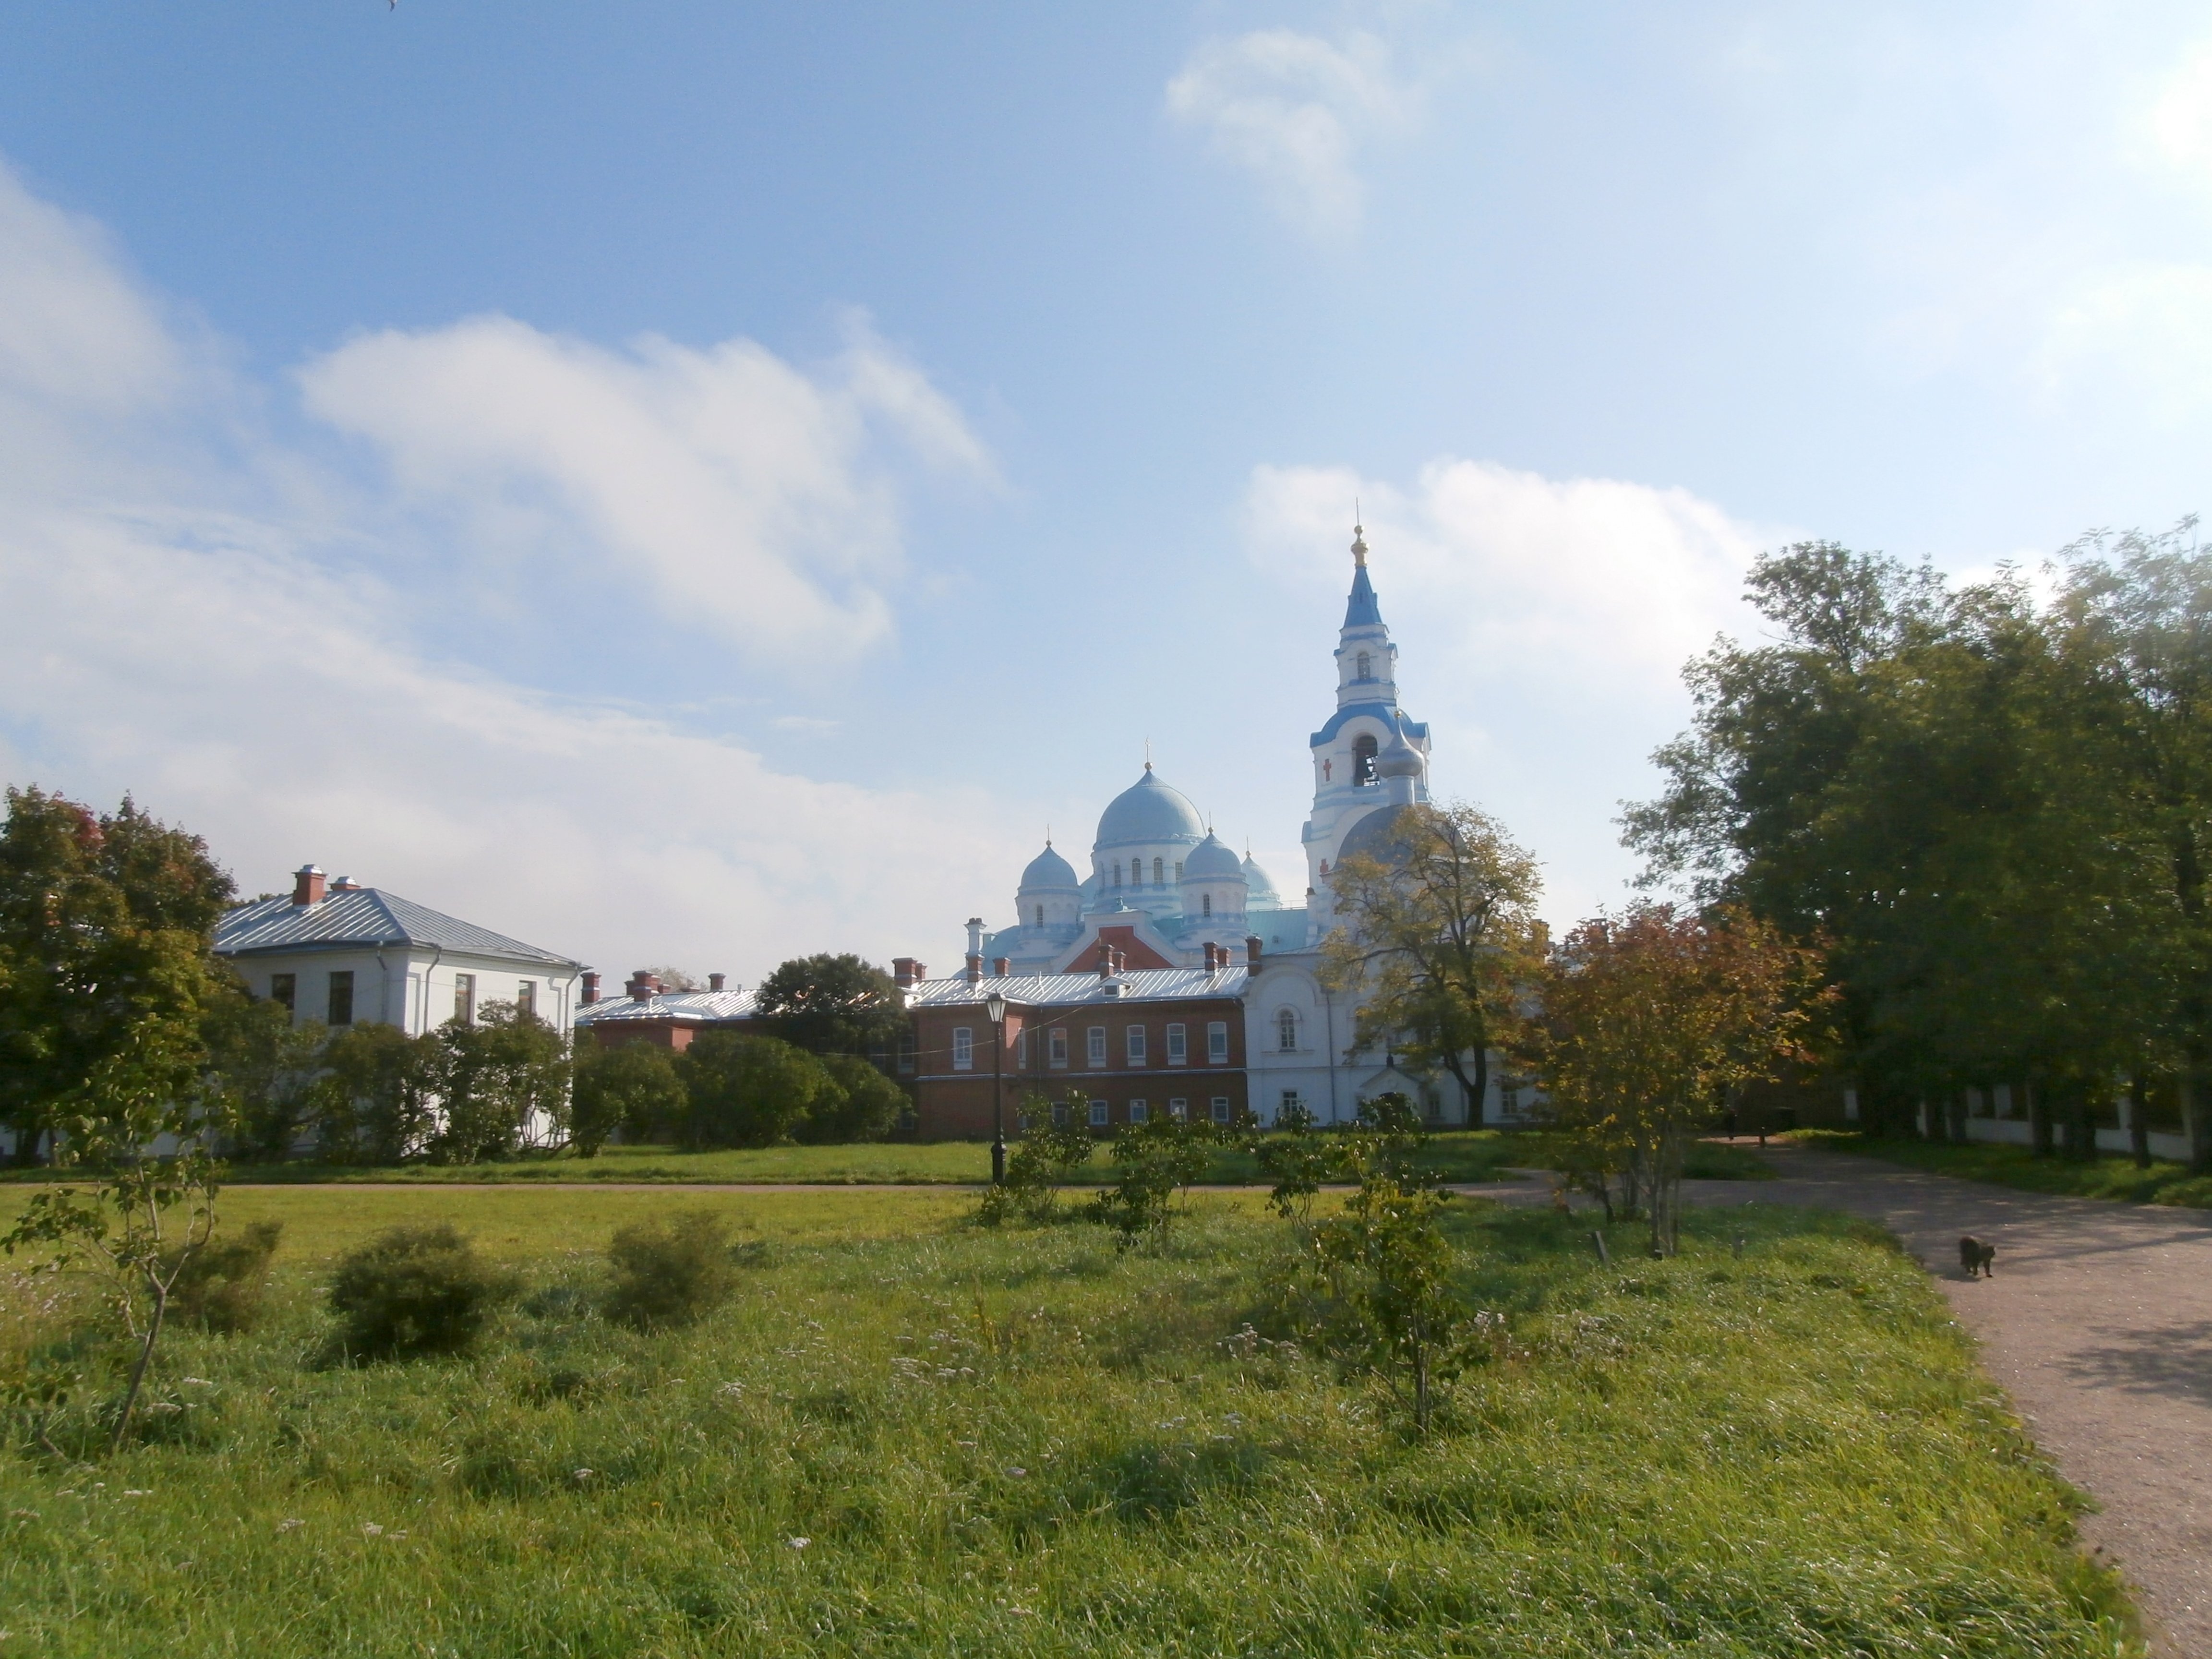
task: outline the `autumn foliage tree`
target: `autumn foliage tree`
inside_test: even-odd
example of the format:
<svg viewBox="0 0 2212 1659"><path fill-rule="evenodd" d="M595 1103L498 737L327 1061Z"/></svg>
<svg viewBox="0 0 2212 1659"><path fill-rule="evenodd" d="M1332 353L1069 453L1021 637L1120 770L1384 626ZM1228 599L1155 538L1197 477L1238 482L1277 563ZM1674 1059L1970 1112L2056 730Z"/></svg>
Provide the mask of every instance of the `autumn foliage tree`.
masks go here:
<svg viewBox="0 0 2212 1659"><path fill-rule="evenodd" d="M1552 951L1541 981L1541 1018L1532 1045L1555 1121L1575 1139L1618 1163L1631 1199L1648 1210L1653 1252L1672 1255L1678 1239L1680 1188L1685 1150L1733 1090L1771 1074L1779 1063L1801 1054L1820 1010L1820 955L1741 910L1704 915L1662 903L1637 902L1618 915L1601 915L1578 924Z"/></svg>
<svg viewBox="0 0 2212 1659"><path fill-rule="evenodd" d="M1389 1047L1417 1069L1441 1069L1455 1078L1471 1102L1481 1102L1488 1086L1488 1054L1517 1028L1528 985L1540 963L1544 934L1535 910L1541 884L1535 859L1512 841L1495 818L1468 804L1408 805L1397 813L1376 851L1345 855L1330 876L1343 926L1323 942L1323 974L1329 988L1358 994L1354 1048Z"/></svg>

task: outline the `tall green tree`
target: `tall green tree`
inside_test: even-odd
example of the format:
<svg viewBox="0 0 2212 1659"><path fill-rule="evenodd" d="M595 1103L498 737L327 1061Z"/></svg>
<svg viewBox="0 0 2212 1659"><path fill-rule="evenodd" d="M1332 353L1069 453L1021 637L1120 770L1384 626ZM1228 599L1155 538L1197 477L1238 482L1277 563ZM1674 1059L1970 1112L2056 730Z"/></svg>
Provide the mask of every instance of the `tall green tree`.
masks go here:
<svg viewBox="0 0 2212 1659"><path fill-rule="evenodd" d="M227 973L204 1013L201 1033L209 1054L204 1086L223 1101L227 1118L234 1127L234 1157L243 1152L280 1160L315 1128L329 1030L317 1020L295 1022L291 1010L271 1000L253 998L234 975Z"/></svg>
<svg viewBox="0 0 2212 1659"><path fill-rule="evenodd" d="M1329 988L1358 994L1353 1048L1390 1047L1418 1069L1442 1069L1455 1078L1479 1115L1487 1086L1490 1050L1509 1044L1520 1023L1522 995L1541 960L1543 932L1535 908L1541 890L1538 866L1492 817L1469 805L1407 806L1395 816L1379 852L1345 856L1330 876L1342 925L1322 943L1323 978Z"/></svg>
<svg viewBox="0 0 2212 1659"><path fill-rule="evenodd" d="M321 1158L334 1163L394 1164L427 1152L435 1128L444 1054L435 1033L411 1036L395 1025L366 1022L339 1031L329 1039L321 1054L322 1070L313 1085L311 1115Z"/></svg>
<svg viewBox="0 0 2212 1659"><path fill-rule="evenodd" d="M1749 595L1779 637L1753 647L1724 641L1688 671L1696 708L1692 730L1656 757L1669 781L1659 799L1628 811L1626 838L1646 854L1648 880L1685 882L1701 899L1732 902L1796 938L1823 937L1839 1003L1840 1063L1875 1127L1902 1128L1927 1102L1935 1126L1965 1085L2025 1080L2038 1103L2063 1100L2082 1119L2118 1065L2142 1045L2146 988L2157 975L2142 844L2131 830L2123 711L2107 687L2081 668L2014 574L1950 593L1931 571L1823 544L1804 544L1759 562Z"/></svg>
<svg viewBox="0 0 2212 1659"><path fill-rule="evenodd" d="M2057 606L2067 656L2114 697L2124 712L2124 729L2134 787L2128 798L2137 830L2160 865L2159 917L2145 951L2161 981L2157 1030L2142 1046L2167 1058L2179 1078L2191 1167L2212 1171L2212 908L2206 891L2212 877L2212 552L2199 545L2194 517L2164 532L2093 533L2063 551L2069 568Z"/></svg>
<svg viewBox="0 0 2212 1659"><path fill-rule="evenodd" d="M0 1122L14 1132L17 1163L34 1163L52 1132L66 1122L95 1121L108 1109L96 1079L126 1064L137 1069L144 1088L173 1101L193 1097L206 1056L201 1023L222 982L210 951L214 927L234 892L198 837L158 823L127 799L109 816L34 787L7 791L7 820L0 827ZM148 1066L171 1068L156 1080L143 1071Z"/></svg>
<svg viewBox="0 0 2212 1659"><path fill-rule="evenodd" d="M769 1035L816 1055L839 1054L867 1058L890 1052L908 1018L896 987L889 975L853 953L821 953L785 962L762 981L755 1004Z"/></svg>

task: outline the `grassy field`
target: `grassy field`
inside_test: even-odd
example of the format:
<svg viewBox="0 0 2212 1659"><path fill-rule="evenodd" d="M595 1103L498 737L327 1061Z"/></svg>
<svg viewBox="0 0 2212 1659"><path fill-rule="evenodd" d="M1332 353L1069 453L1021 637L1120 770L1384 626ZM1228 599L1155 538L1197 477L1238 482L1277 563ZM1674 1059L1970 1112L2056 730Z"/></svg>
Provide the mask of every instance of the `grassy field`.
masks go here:
<svg viewBox="0 0 2212 1659"><path fill-rule="evenodd" d="M234 1194L226 1223L281 1218L288 1229L271 1318L250 1337L183 1336L162 1359L146 1442L95 1468L0 1454L0 1654L140 1655L1273 1654L2112 1656L2124 1632L2118 1587L2069 1545L2073 1500L2011 1420L1924 1275L1857 1224L1760 1205L1692 1212L1680 1259L1636 1261L1627 1225L1601 1268L1578 1221L1464 1202L1451 1216L1466 1292L1506 1334L1454 1390L1429 1441L1412 1443L1383 1385L1273 1336L1288 1233L1250 1194L1200 1195L1165 1245L1124 1255L1091 1224L992 1233L968 1224L954 1193L673 1194L320 1188ZM333 1254L393 1221L453 1218L525 1273L528 1289L471 1358L353 1367L331 1363L316 1287ZM746 1267L738 1300L695 1329L647 1338L597 1316L605 1238L622 1221L701 1205L730 1218Z"/></svg>
<svg viewBox="0 0 2212 1659"><path fill-rule="evenodd" d="M564 1153L480 1164L366 1168L303 1163L239 1166L231 1177L239 1184L642 1183L860 1185L867 1184L963 1185L984 1182L989 1177L989 1146L977 1142L890 1143L823 1146L803 1146L687 1152L660 1146L609 1146L588 1160ZM1423 1162L1449 1182L1476 1182L1510 1178L1510 1167L1548 1168L1556 1161L1547 1138L1536 1133L1458 1130L1435 1135L1423 1154ZM1708 1178L1763 1179L1771 1172L1745 1151L1702 1143L1692 1151L1688 1174ZM1252 1156L1237 1148L1213 1148L1206 1184L1248 1184L1264 1180ZM1113 1178L1103 1145L1085 1180L1102 1183ZM64 1178L52 1171L32 1170L0 1178L33 1182Z"/></svg>
<svg viewBox="0 0 2212 1659"><path fill-rule="evenodd" d="M2092 1161L2036 1157L2025 1147L1980 1143L1960 1145L1824 1131L1799 1131L1792 1138L1822 1148L1863 1154L1942 1174L2045 1193L2172 1206L2212 1208L2212 1176L2194 1176L2181 1164L2160 1159L2140 1170L2127 1156L2103 1155Z"/></svg>

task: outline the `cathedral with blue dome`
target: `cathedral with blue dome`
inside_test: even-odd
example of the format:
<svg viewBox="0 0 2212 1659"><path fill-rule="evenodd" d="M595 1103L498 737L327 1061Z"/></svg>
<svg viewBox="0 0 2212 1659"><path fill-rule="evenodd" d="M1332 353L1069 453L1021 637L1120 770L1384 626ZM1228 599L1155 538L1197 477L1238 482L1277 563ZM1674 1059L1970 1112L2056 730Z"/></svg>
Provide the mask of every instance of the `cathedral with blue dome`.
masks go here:
<svg viewBox="0 0 2212 1659"><path fill-rule="evenodd" d="M1369 572L1364 532L1354 527L1352 580L1337 648L1334 709L1310 738L1314 803L1302 834L1307 866L1302 893L1286 900L1265 870L1215 835L1189 799L1146 764L1142 775L1103 811L1084 872L1049 843L1023 871L1014 897L1016 921L985 938L980 923L970 923L969 954L1006 962L1017 975L1085 971L1098 961L1102 946L1129 969L1194 967L1226 957L1310 951L1334 925L1328 876L1334 862L1357 837L1376 836L1402 805L1427 799L1428 726L1407 716L1398 705L1396 656Z"/></svg>

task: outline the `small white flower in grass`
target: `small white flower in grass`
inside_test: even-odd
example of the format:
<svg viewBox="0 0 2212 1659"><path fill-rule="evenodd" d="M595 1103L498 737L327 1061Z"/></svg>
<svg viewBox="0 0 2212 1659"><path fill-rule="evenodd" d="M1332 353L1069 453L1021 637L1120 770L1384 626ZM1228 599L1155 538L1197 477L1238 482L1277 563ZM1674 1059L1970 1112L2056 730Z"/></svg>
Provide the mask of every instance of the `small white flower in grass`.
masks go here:
<svg viewBox="0 0 2212 1659"><path fill-rule="evenodd" d="M18 1508L9 1510L9 1518L17 1520L39 1518L39 1511L26 1508Z"/></svg>
<svg viewBox="0 0 2212 1659"><path fill-rule="evenodd" d="M717 1391L721 1395L735 1397L742 1395L745 1391L744 1384L741 1382L732 1381L720 1385Z"/></svg>
<svg viewBox="0 0 2212 1659"><path fill-rule="evenodd" d="M1009 1468L1006 1472L1009 1477L1018 1479L1026 1477L1027 1470L1024 1468L1017 1466Z"/></svg>
<svg viewBox="0 0 2212 1659"><path fill-rule="evenodd" d="M372 1537L380 1535L385 1529L380 1523L368 1522L362 1524L362 1530L364 1534Z"/></svg>
<svg viewBox="0 0 2212 1659"><path fill-rule="evenodd" d="M151 1495L150 1490L146 1489L126 1489L121 1493L124 1498L138 1498Z"/></svg>
<svg viewBox="0 0 2212 1659"><path fill-rule="evenodd" d="M802 1551L810 1547L812 1539L803 1536L793 1536L787 1540L788 1547L796 1551Z"/></svg>
<svg viewBox="0 0 2212 1659"><path fill-rule="evenodd" d="M192 1376L185 1376L180 1379L180 1383L185 1386L208 1387L215 1386L211 1381Z"/></svg>
<svg viewBox="0 0 2212 1659"><path fill-rule="evenodd" d="M405 1529L392 1531L389 1535L392 1540L404 1540L410 1535Z"/></svg>
<svg viewBox="0 0 2212 1659"><path fill-rule="evenodd" d="M302 1528L305 1523L301 1518L285 1518L278 1523L277 1530L281 1534L289 1533Z"/></svg>
<svg viewBox="0 0 2212 1659"><path fill-rule="evenodd" d="M586 1482L595 1476L596 1471L588 1468L580 1468L573 1471L573 1479L579 1483Z"/></svg>

